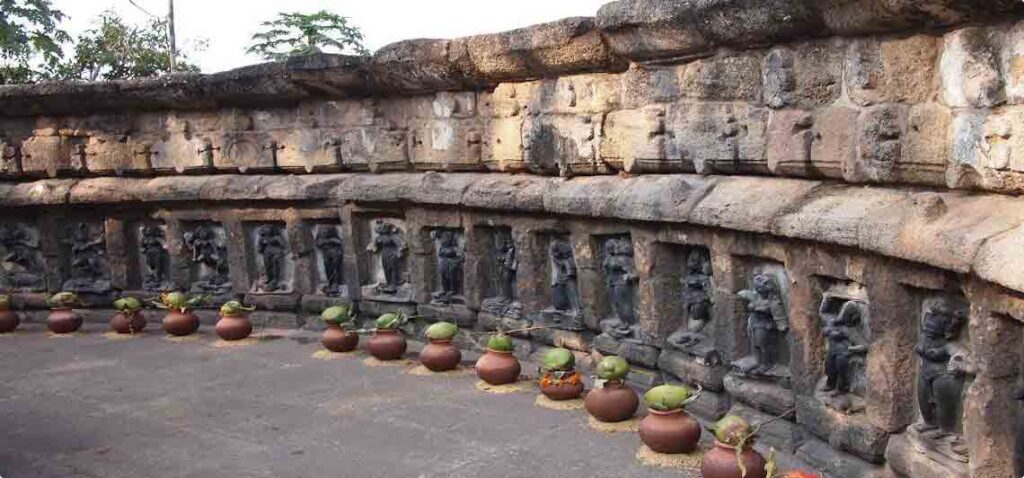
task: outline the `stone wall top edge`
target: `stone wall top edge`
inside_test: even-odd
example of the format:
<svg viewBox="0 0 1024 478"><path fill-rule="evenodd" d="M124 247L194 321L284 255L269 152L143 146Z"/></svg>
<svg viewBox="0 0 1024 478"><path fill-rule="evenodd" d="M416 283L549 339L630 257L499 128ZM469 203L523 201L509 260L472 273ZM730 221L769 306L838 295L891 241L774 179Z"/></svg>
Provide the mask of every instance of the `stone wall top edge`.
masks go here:
<svg viewBox="0 0 1024 478"><path fill-rule="evenodd" d="M696 225L850 247L961 273L976 273L980 278L1024 293L1024 261L1018 252L1024 241L1024 198L959 192L934 192L917 188L861 186L799 179L673 174L626 177L579 177L571 179L503 174L430 172L426 173L291 175L287 176L239 175L130 178L53 179L22 183L0 183L0 208L83 206L105 204L142 205L146 203L187 205L242 204L258 208L260 201L306 203L339 206L346 203L393 204L396 209L409 206L452 207L508 213L545 214L598 219Z"/></svg>
<svg viewBox="0 0 1024 478"><path fill-rule="evenodd" d="M818 37L870 35L944 28L971 23L1000 22L1024 17L1024 3L1013 0L866 0L855 2L844 0L707 0L688 2L673 0L618 0L603 6L595 17L574 17L503 32L450 39L417 39L400 41L380 48L372 57L320 54L249 66L216 74L178 74L149 79L86 83L53 82L30 85L0 86L0 117L79 115L108 111L203 110L237 106L256 107L290 105L306 99L401 95L490 88L502 82L527 81L580 73L625 71L631 62L662 61L713 54L721 48L748 49Z"/></svg>

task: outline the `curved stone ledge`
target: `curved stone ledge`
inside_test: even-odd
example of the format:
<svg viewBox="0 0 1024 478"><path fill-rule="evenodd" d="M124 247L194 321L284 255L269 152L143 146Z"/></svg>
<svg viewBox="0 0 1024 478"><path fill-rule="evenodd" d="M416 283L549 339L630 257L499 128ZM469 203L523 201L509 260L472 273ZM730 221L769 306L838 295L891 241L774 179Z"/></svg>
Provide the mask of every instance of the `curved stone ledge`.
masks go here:
<svg viewBox="0 0 1024 478"><path fill-rule="evenodd" d="M1024 265L1019 252L1024 241L1024 199L1004 196L925 191L920 189L867 187L797 179L679 175L652 175L633 177L584 177L569 179L512 175L430 172L426 173L295 175L282 176L240 175L139 178L98 178L74 180L43 180L26 183L0 183L0 207L115 204L279 201L317 203L405 203L420 206L456 206L499 212L542 213L566 216L698 225L857 248L960 273L974 273L988 281L1024 293Z"/></svg>

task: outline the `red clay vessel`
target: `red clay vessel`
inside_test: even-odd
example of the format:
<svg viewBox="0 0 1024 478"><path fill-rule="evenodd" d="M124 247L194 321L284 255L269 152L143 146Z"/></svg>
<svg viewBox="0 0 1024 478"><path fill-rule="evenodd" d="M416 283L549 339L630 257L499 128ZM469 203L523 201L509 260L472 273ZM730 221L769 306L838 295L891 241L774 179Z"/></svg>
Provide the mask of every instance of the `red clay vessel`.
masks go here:
<svg viewBox="0 0 1024 478"><path fill-rule="evenodd" d="M14 311L8 310L0 310L0 334L9 333L14 332L20 323L20 320L18 316Z"/></svg>
<svg viewBox="0 0 1024 478"><path fill-rule="evenodd" d="M491 349L487 349L486 353L478 360L475 367L478 377L485 382L492 385L499 385L510 384L518 381L521 370L521 366L519 362L511 352L500 351Z"/></svg>
<svg viewBox="0 0 1024 478"><path fill-rule="evenodd" d="M405 354L407 347L407 342L405 337L399 330L389 329L377 329L374 334L367 343L366 348L372 356L382 361L388 361L400 359Z"/></svg>
<svg viewBox="0 0 1024 478"><path fill-rule="evenodd" d="M648 408L648 414L639 424L639 435L643 443L655 452L665 454L679 454L693 452L697 447L701 434L701 427L697 421L680 409L664 412Z"/></svg>
<svg viewBox="0 0 1024 478"><path fill-rule="evenodd" d="M540 379L540 390L549 400L558 401L570 400L579 398L584 390L585 385L578 373L575 373L568 378L562 379L556 379L550 372Z"/></svg>
<svg viewBox="0 0 1024 478"><path fill-rule="evenodd" d="M142 312L127 313L125 312L119 312L114 315L110 322L111 329L118 334L133 334L141 332L146 327L147 322Z"/></svg>
<svg viewBox="0 0 1024 478"><path fill-rule="evenodd" d="M736 448L722 443L716 440L713 448L706 453L701 461L701 473L703 478L744 478L738 464ZM767 478L766 461L763 456L752 449L748 447L740 455L746 469L745 478Z"/></svg>
<svg viewBox="0 0 1024 478"><path fill-rule="evenodd" d="M428 369L435 372L440 372L454 370L458 367L462 357L461 352L452 342L452 340L430 339L430 343L423 348L419 355L420 362Z"/></svg>
<svg viewBox="0 0 1024 478"><path fill-rule="evenodd" d="M222 314L215 326L215 331L222 340L229 341L238 341L249 337L253 329L253 327L247 315L243 314L233 315L226 315Z"/></svg>
<svg viewBox="0 0 1024 478"><path fill-rule="evenodd" d="M337 353L344 353L353 351L357 347L359 340L359 336L357 333L348 331L340 325L336 324L328 323L327 328L324 332L321 338L321 343L327 350Z"/></svg>
<svg viewBox="0 0 1024 478"><path fill-rule="evenodd" d="M52 309L47 319L47 326L52 333L56 334L67 334L75 332L80 329L83 323L82 317L71 309L60 308L62 309Z"/></svg>
<svg viewBox="0 0 1024 478"><path fill-rule="evenodd" d="M620 380L612 380L605 383L604 388L595 388L589 391L584 400L584 405L589 414L599 421L608 423L621 422L633 418L639 406L639 399L637 393Z"/></svg>
<svg viewBox="0 0 1024 478"><path fill-rule="evenodd" d="M196 332L200 325L199 319L193 312L182 312L172 310L163 318L162 323L164 330L169 334L173 336L187 336Z"/></svg>

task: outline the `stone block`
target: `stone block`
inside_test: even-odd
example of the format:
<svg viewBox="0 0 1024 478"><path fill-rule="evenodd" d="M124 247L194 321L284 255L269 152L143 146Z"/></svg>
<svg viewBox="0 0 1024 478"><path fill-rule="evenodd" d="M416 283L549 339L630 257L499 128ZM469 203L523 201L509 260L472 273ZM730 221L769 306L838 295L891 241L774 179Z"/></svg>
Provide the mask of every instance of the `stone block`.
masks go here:
<svg viewBox="0 0 1024 478"><path fill-rule="evenodd" d="M850 44L846 61L846 82L850 99L856 104L863 105L900 102L909 103L920 103L929 100L937 89L935 76L936 62L940 40L930 35L916 35L907 38L884 40L872 38L856 40Z"/></svg>
<svg viewBox="0 0 1024 478"><path fill-rule="evenodd" d="M948 108L932 103L911 106L908 111L906 133L902 137L902 155L896 171L899 182L940 186L945 185L945 176L950 154L952 113Z"/></svg>
<svg viewBox="0 0 1024 478"><path fill-rule="evenodd" d="M888 464L896 473L906 477L953 478L967 478L971 476L965 464L953 462L949 460L938 461L916 449L905 433L891 436L886 449L885 457Z"/></svg>
<svg viewBox="0 0 1024 478"><path fill-rule="evenodd" d="M726 375L723 381L725 390L736 399L748 405L773 415L785 415L791 419L795 416L795 399L793 391L774 382L749 378L730 373Z"/></svg>
<svg viewBox="0 0 1024 478"><path fill-rule="evenodd" d="M764 58L762 69L763 95L765 104L773 108L791 107L809 109L831 104L841 93L844 62L846 44L841 40L826 40L800 43L792 47L778 47L770 50Z"/></svg>
<svg viewBox="0 0 1024 478"><path fill-rule="evenodd" d="M443 305L433 304L419 304L417 307L417 314L429 323L444 321L453 323L460 327L466 329L471 328L477 323L477 313L464 305L460 304Z"/></svg>
<svg viewBox="0 0 1024 478"><path fill-rule="evenodd" d="M514 172L526 171L523 147L523 117L519 116L491 119L486 122L482 152L482 163L489 171Z"/></svg>
<svg viewBox="0 0 1024 478"><path fill-rule="evenodd" d="M813 126L814 118L811 113L803 110L776 110L771 113L768 125L768 142L766 152L767 168L774 174L784 176L798 176L803 177L810 176L814 173L811 161L811 151L814 138Z"/></svg>
<svg viewBox="0 0 1024 478"><path fill-rule="evenodd" d="M713 101L740 101L757 104L761 102L762 95L761 70L761 57L751 54L742 54L733 56L715 57L696 61L680 66L679 92L683 98Z"/></svg>
<svg viewBox="0 0 1024 478"><path fill-rule="evenodd" d="M658 358L658 368L673 375L682 381L691 384L698 384L706 390L714 392L722 392L724 388L724 379L727 369L721 365L706 365L699 363L697 359L681 352L665 349Z"/></svg>
<svg viewBox="0 0 1024 478"><path fill-rule="evenodd" d="M859 114L858 110L845 106L834 105L815 112L812 127L811 162L815 173L828 178L844 178L848 172L854 169L857 158L858 135L857 122Z"/></svg>
<svg viewBox="0 0 1024 478"><path fill-rule="evenodd" d="M339 305L348 306L352 305L352 301L347 298L336 298L317 295L303 295L300 299L300 306L301 310L315 314L319 314L331 306Z"/></svg>
<svg viewBox="0 0 1024 478"><path fill-rule="evenodd" d="M623 108L641 108L648 105L673 102L681 96L680 83L680 66L637 65L620 75L622 102Z"/></svg>
<svg viewBox="0 0 1024 478"><path fill-rule="evenodd" d="M846 171L845 180L853 182L893 182L897 180L897 170L903 159L903 143L902 138L905 132L907 111L906 106L891 104L884 104L864 110L858 118L859 148L858 157L853 170Z"/></svg>
<svg viewBox="0 0 1024 478"><path fill-rule="evenodd" d="M686 406L686 412L696 417L701 420L712 423L720 419L728 413L732 405L731 397L727 393L714 392L705 388L701 392L698 398Z"/></svg>
<svg viewBox="0 0 1024 478"><path fill-rule="evenodd" d="M526 119L523 126L524 161L529 171L538 174L570 176L574 175L605 174L611 169L598 161L597 154L600 142L600 131L603 115L588 116L546 115L544 116L531 116Z"/></svg>
<svg viewBox="0 0 1024 478"><path fill-rule="evenodd" d="M800 445L796 452L796 458L808 464L814 469L828 474L827 476L838 478L881 478L882 468L867 462L849 454L838 451L822 441L812 438L805 438L804 442Z"/></svg>
<svg viewBox="0 0 1024 478"><path fill-rule="evenodd" d="M696 171L701 174L768 173L765 151L768 110L741 104L683 103L670 104L666 111L665 127L675 135L667 144L666 157L683 158L692 162Z"/></svg>
<svg viewBox="0 0 1024 478"><path fill-rule="evenodd" d="M996 30L978 27L968 27L950 32L943 39L944 46L940 62L940 71L942 82L942 98L947 106L961 108L984 108L996 106L1004 103L1006 99L999 67L999 38Z"/></svg>
<svg viewBox="0 0 1024 478"><path fill-rule="evenodd" d="M656 347L632 341L617 340L605 334L601 334L594 339L592 345L594 349L606 355L616 355L621 357L631 363L654 369L658 367L658 357L661 351Z"/></svg>
<svg viewBox="0 0 1024 478"><path fill-rule="evenodd" d="M830 408L812 396L799 395L796 400L797 408L796 414L798 422L814 435L827 442L833 448L850 453L868 462L879 464L883 462L885 450L888 440L888 432L871 425L864 413L846 415Z"/></svg>
<svg viewBox="0 0 1024 478"><path fill-rule="evenodd" d="M542 343L555 347L562 347L576 351L589 353L591 349L591 344L594 334L589 331L573 331L550 328L531 331L531 338Z"/></svg>
<svg viewBox="0 0 1024 478"><path fill-rule="evenodd" d="M785 419L775 419L774 415L766 414L742 403L734 402L727 415L737 415L753 425L764 424L760 429L758 443L764 446L773 447L784 453L794 453L801 444L803 436L799 426L792 422Z"/></svg>
<svg viewBox="0 0 1024 478"><path fill-rule="evenodd" d="M62 175L84 172L86 166L84 158L88 153L85 143L86 138L59 136L56 131L37 131L34 136L28 138L21 144L22 164L22 171L29 176L44 176L55 177Z"/></svg>
<svg viewBox="0 0 1024 478"><path fill-rule="evenodd" d="M414 167L419 170L465 171L482 169L483 135L483 124L477 119L442 118L414 123L410 135L410 158Z"/></svg>
<svg viewBox="0 0 1024 478"><path fill-rule="evenodd" d="M1005 97L1008 104L1016 105L1024 102L1024 22L1019 21L1004 31L1002 45L1000 52L1000 69L1005 89Z"/></svg>
<svg viewBox="0 0 1024 478"><path fill-rule="evenodd" d="M412 303L395 303L364 299L358 302L358 306L359 318L363 320L374 320L380 316L389 313L402 313L408 317L413 317L417 314L416 304Z"/></svg>
<svg viewBox="0 0 1024 478"><path fill-rule="evenodd" d="M309 173L337 171L342 167L340 131L334 130L302 128L289 131L284 140L284 149L277 152L276 164L278 168L288 171L305 172Z"/></svg>
<svg viewBox="0 0 1024 478"><path fill-rule="evenodd" d="M474 69L465 40L416 39L397 42L382 47L375 52L369 67L376 88L383 91L401 93L416 93L472 89L475 85L471 74Z"/></svg>
<svg viewBox="0 0 1024 478"><path fill-rule="evenodd" d="M344 130L340 132L340 143L337 148L341 156L342 165L345 169L374 172L396 170L406 170L409 166L409 157L406 146L407 134L404 130L397 130L381 126L359 127Z"/></svg>
<svg viewBox="0 0 1024 478"><path fill-rule="evenodd" d="M257 310L282 311L290 311L294 312L298 309L300 297L298 294L257 294L247 293L243 302L248 305L255 306Z"/></svg>
<svg viewBox="0 0 1024 478"><path fill-rule="evenodd" d="M693 162L678 156L668 156L675 149L666 130L665 106L652 105L639 109L618 110L608 114L605 118L600 146L600 160L616 169L632 173L655 173L694 172Z"/></svg>
<svg viewBox="0 0 1024 478"><path fill-rule="evenodd" d="M86 144L86 169L92 173L106 175L121 175L125 173L145 173L152 170L153 151L145 146L136 149L136 145L126 136L100 133L91 135Z"/></svg>
<svg viewBox="0 0 1024 478"><path fill-rule="evenodd" d="M707 49L710 45L694 19L688 3L656 0L619 0L604 4L597 13L596 21L610 47L616 54L636 62L658 58L672 57L695 53Z"/></svg>
<svg viewBox="0 0 1024 478"><path fill-rule="evenodd" d="M219 154L214 155L213 165L216 169L243 173L273 170L276 166L275 159L277 153L274 148L279 147L272 136L266 132L250 131L225 131L221 138Z"/></svg>

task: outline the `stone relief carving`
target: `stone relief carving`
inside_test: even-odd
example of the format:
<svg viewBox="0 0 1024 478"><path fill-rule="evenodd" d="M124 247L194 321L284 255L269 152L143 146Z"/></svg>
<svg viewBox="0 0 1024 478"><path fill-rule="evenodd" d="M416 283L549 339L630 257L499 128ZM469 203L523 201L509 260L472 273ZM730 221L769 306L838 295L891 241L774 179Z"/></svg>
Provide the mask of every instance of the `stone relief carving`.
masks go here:
<svg viewBox="0 0 1024 478"><path fill-rule="evenodd" d="M232 286L228 275L229 269L227 251L221 227L210 224L201 224L184 234L184 243L191 253L191 261L193 265L193 276L191 284L192 291L205 293L222 294L230 292Z"/></svg>
<svg viewBox="0 0 1024 478"><path fill-rule="evenodd" d="M367 249L373 256L374 266L379 267L379 274L375 274L376 281L367 292L371 295L377 295L396 300L411 300L412 290L407 278L406 263L406 257L408 249L403 230L399 226L384 220L377 220L374 224L372 241Z"/></svg>
<svg viewBox="0 0 1024 478"><path fill-rule="evenodd" d="M788 329L788 315L778 278L771 273L759 272L753 275L753 289L742 290L736 294L747 303L748 317L747 315L746 330L750 347L748 356L733 362L733 367L741 373L753 376L774 377L784 373L785 365L777 368L777 355L780 342L784 340Z"/></svg>
<svg viewBox="0 0 1024 478"><path fill-rule="evenodd" d="M335 297L347 295L344 276L344 243L338 226L329 224L316 225L315 244L319 255L320 279L318 290L326 296Z"/></svg>
<svg viewBox="0 0 1024 478"><path fill-rule="evenodd" d="M33 228L20 224L9 224L0 225L0 287L6 290L39 291L45 289L45 270L39 243L38 234Z"/></svg>
<svg viewBox="0 0 1024 478"><path fill-rule="evenodd" d="M721 355L710 342L705 330L712 319L713 293L710 253L705 248L692 248L687 255L685 274L682 279L682 300L684 308L685 322L681 328L670 335L665 341L668 346L694 357L703 365L717 365L721 363Z"/></svg>
<svg viewBox="0 0 1024 478"><path fill-rule="evenodd" d="M146 225L139 228L139 250L145 266L145 271L142 278L142 289L148 291L166 291L172 288L169 279L169 254L166 247L165 232L161 226L155 225Z"/></svg>
<svg viewBox="0 0 1024 478"><path fill-rule="evenodd" d="M865 407L864 399L866 384L864 364L869 345L867 324L868 320L868 306L862 298L853 296L848 288L837 286L824 293L819 311L822 322L822 334L826 342L825 377L816 390L816 397L828 406L838 411L849 414L863 411Z"/></svg>
<svg viewBox="0 0 1024 478"><path fill-rule="evenodd" d="M586 329L583 319L577 280L577 268L572 245L566 237L555 236L551 238L548 251L551 271L550 276L550 281L552 292L552 306L540 313L545 324L561 329L577 331Z"/></svg>
<svg viewBox="0 0 1024 478"><path fill-rule="evenodd" d="M510 230L495 230L493 237L493 260L490 274L496 296L485 298L482 304L483 311L502 317L517 319L522 316L522 304L517 301L516 292L516 285L519 262L513 237Z"/></svg>
<svg viewBox="0 0 1024 478"><path fill-rule="evenodd" d="M275 224L262 224L254 230L255 247L257 256L257 265L260 272L258 280L253 284L252 291L256 293L275 293L288 292L290 288L287 266L287 256L289 252L289 247L284 226Z"/></svg>
<svg viewBox="0 0 1024 478"><path fill-rule="evenodd" d="M68 247L67 279L63 283L62 289L71 292L105 293L111 290L111 284L105 255L106 253L105 238L101 227L99 231L94 230L86 223L79 223L70 231L70 237L62 242Z"/></svg>
<svg viewBox="0 0 1024 478"><path fill-rule="evenodd" d="M915 447L921 452L940 459L944 458L963 463L968 463L968 450L960 431L963 392L968 379L976 371L966 339L960 336L967 317L967 311L947 298L927 299L923 305L920 335L914 351L919 358L917 393L920 420L910 428Z"/></svg>
<svg viewBox="0 0 1024 478"><path fill-rule="evenodd" d="M465 254L460 232L452 229L440 229L431 232L431 237L435 243L440 290L432 292L432 302L436 304L445 305L455 302L465 302L461 297L463 290L463 265L465 261Z"/></svg>
<svg viewBox="0 0 1024 478"><path fill-rule="evenodd" d="M636 308L636 297L638 278L634 260L632 243L628 237L614 237L606 240L603 247L602 256L602 268L608 293L612 317L601 321L600 326L602 332L607 335L616 339L639 339L639 326Z"/></svg>

